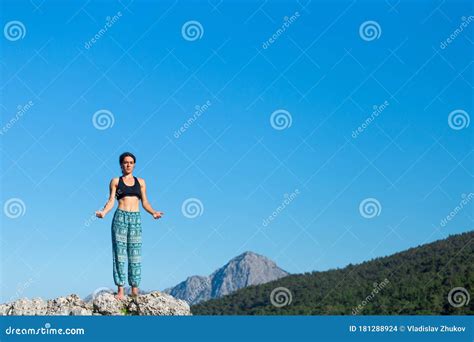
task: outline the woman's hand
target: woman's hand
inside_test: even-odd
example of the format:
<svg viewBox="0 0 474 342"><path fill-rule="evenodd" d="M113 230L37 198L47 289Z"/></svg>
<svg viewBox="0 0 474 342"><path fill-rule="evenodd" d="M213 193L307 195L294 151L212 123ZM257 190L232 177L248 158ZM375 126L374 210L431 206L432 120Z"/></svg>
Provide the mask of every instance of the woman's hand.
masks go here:
<svg viewBox="0 0 474 342"><path fill-rule="evenodd" d="M159 211L155 211L152 215L154 219L158 219L162 217L164 214L164 213Z"/></svg>
<svg viewBox="0 0 474 342"><path fill-rule="evenodd" d="M96 217L100 218L104 218L106 214L105 215L104 211L97 211L95 212L96 216Z"/></svg>

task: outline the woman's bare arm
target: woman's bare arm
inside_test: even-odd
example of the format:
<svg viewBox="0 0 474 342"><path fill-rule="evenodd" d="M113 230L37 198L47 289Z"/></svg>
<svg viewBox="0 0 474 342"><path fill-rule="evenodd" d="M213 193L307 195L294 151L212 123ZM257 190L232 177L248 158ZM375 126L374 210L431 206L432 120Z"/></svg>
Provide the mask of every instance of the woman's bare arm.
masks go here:
<svg viewBox="0 0 474 342"><path fill-rule="evenodd" d="M118 178L113 178L110 183L109 188L109 198L105 205L103 209L99 211L96 211L96 216L100 218L102 218L114 207L115 203L115 199L116 191L118 183Z"/></svg>
<svg viewBox="0 0 474 342"><path fill-rule="evenodd" d="M156 219L162 217L164 213L159 211L154 210L148 200L146 193L146 184L144 179L140 178L138 178L141 188L141 199L143 208L149 213Z"/></svg>

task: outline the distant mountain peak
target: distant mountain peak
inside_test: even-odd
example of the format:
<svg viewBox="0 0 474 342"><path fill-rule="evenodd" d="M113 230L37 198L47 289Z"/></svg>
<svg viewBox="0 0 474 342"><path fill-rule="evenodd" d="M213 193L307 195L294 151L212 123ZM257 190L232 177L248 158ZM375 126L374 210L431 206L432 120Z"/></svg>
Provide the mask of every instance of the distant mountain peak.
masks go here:
<svg viewBox="0 0 474 342"><path fill-rule="evenodd" d="M259 254L252 251L246 251L236 257L237 259L237 257L246 256L257 256L264 257L264 256Z"/></svg>
<svg viewBox="0 0 474 342"><path fill-rule="evenodd" d="M172 288L165 289L164 292L168 293L191 304L195 304L210 299L220 297L233 292L244 287L266 283L289 275L289 273L278 267L275 262L264 256L251 251L247 251L233 258L223 266L215 271L210 276L201 276L195 275L189 277L184 281Z"/></svg>
<svg viewBox="0 0 474 342"><path fill-rule="evenodd" d="M271 260L264 256L251 251L246 251L231 259L229 262L235 260L239 260L251 258L260 258L269 260Z"/></svg>

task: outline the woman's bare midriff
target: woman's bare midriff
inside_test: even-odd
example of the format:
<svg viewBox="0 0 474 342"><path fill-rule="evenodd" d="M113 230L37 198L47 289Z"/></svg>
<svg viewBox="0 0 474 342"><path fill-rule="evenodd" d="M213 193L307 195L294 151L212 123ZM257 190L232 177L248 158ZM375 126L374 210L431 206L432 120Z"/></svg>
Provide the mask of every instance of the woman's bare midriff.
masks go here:
<svg viewBox="0 0 474 342"><path fill-rule="evenodd" d="M138 197L134 196L128 196L121 198L119 201L118 208L125 211L139 211L139 201Z"/></svg>

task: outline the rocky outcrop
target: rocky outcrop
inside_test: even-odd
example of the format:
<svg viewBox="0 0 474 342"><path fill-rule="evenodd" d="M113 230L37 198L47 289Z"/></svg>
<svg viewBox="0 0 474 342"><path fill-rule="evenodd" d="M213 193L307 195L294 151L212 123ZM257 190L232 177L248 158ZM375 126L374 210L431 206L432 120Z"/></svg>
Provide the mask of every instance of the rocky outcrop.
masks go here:
<svg viewBox="0 0 474 342"><path fill-rule="evenodd" d="M76 316L99 315L191 315L189 306L185 301L176 299L170 295L159 291L153 292L135 297L126 296L121 300L117 300L113 294L105 292L100 293L89 302L84 301L74 294L46 301L40 298L29 299L23 298L10 303L0 304L0 315L4 316L9 315L72 315Z"/></svg>
<svg viewBox="0 0 474 342"><path fill-rule="evenodd" d="M26 298L19 299L13 302L4 304L0 304L0 315L4 316L7 315L92 315L92 307L83 301L75 294L72 294L66 297L61 297L51 300L44 300L41 298L30 299Z"/></svg>
<svg viewBox="0 0 474 342"><path fill-rule="evenodd" d="M94 312L103 315L173 315L177 315L181 316L186 315L191 315L189 306L185 301L176 299L170 295L157 291L145 295L141 295L135 298L133 297L127 296L121 301L115 299L113 294L107 293L103 293L98 296L92 301Z"/></svg>

